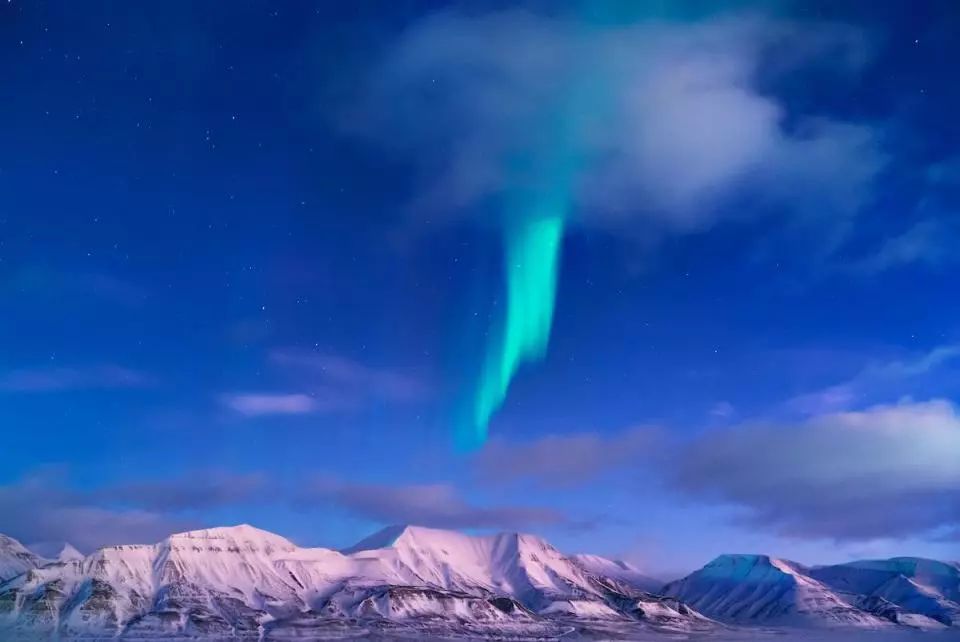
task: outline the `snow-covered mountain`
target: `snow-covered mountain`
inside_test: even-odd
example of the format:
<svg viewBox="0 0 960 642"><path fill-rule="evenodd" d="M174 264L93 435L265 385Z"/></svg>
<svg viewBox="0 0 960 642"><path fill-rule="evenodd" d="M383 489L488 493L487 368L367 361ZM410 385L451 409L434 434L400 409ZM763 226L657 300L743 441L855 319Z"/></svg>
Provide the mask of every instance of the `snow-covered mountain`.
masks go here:
<svg viewBox="0 0 960 642"><path fill-rule="evenodd" d="M942 624L928 617L920 605L901 600L899 608L892 609L876 598L883 581L878 578L867 579L860 571L849 566L808 568L795 562L758 555L721 555L702 569L664 587L664 593L682 600L709 617L722 621L739 624L756 623L793 625L798 626L887 628L897 623L919 628L942 628ZM883 563L896 566L894 559Z"/></svg>
<svg viewBox="0 0 960 642"><path fill-rule="evenodd" d="M280 536L245 525L175 534L158 544L106 547L82 559L59 560L30 568L0 585L0 627L23 632L57 633L63 636L119 635L142 638L176 635L221 636L288 636L307 630L344 626L415 627L480 635L513 630L518 635L556 635L572 621L678 630L709 627L712 623L674 599L649 595L620 578L604 576L565 556L541 538L514 533L475 538L455 532L413 527L389 528L343 553L325 548L300 548Z"/></svg>
<svg viewBox="0 0 960 642"><path fill-rule="evenodd" d="M10 538L0 538L0 562L9 574L0 584L0 640L25 635L68 638L121 637L141 640L172 637L277 639L331 637L349 638L368 633L550 639L579 630L612 639L648 632L708 632L724 628L715 619L737 624L777 624L891 629L956 625L957 566L926 560L899 559L810 569L795 563L756 555L723 555L696 573L664 587L662 596L649 592L653 581L631 565L591 555L566 556L541 538L513 532L480 537L449 531L407 526L386 528L345 551L299 547L279 535L243 525L175 534L156 544L106 547L84 557L70 547L54 561L40 558Z"/></svg>
<svg viewBox="0 0 960 642"><path fill-rule="evenodd" d="M810 575L839 592L855 596L852 600L861 608L871 611L897 622L927 624L918 618L928 618L947 626L960 626L960 564L912 557L899 557L886 560L866 560L837 565L811 568Z"/></svg>

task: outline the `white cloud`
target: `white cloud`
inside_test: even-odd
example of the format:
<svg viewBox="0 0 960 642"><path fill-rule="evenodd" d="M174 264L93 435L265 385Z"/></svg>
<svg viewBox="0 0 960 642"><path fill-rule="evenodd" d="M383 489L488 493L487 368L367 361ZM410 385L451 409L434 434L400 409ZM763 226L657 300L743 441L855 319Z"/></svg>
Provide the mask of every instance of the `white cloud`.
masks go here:
<svg viewBox="0 0 960 642"><path fill-rule="evenodd" d="M860 539L900 536L928 532L960 523L960 417L955 406L947 400L875 406L861 411L828 413L796 423L747 424L714 433L684 444L664 473L676 488L695 497L738 505L746 511L744 518L752 524L791 535Z"/></svg>
<svg viewBox="0 0 960 642"><path fill-rule="evenodd" d="M408 369L396 369L371 366L343 356L325 352L288 349L272 350L269 356L271 364L287 369L296 376L315 379L324 388L337 393L344 398L349 398L359 402L365 399L383 400L399 402L411 402L421 400L429 394L429 387L419 374Z"/></svg>
<svg viewBox="0 0 960 642"><path fill-rule="evenodd" d="M656 481L664 492L673 492L698 502L737 509L738 519L754 529L803 538L829 538L851 542L918 537L937 539L960 528L960 413L949 400L877 405L860 411L822 413L799 421L772 421L738 424L683 437L659 430L643 429L546 437L532 442L491 442L474 463L486 481L531 483L557 488L612 482L623 485L623 475L642 477L645 486Z"/></svg>
<svg viewBox="0 0 960 642"><path fill-rule="evenodd" d="M318 410L318 405L314 398L308 395L299 393L285 393L281 394L269 393L232 393L221 396L222 402L231 409L241 414L248 416L309 414Z"/></svg>
<svg viewBox="0 0 960 642"><path fill-rule="evenodd" d="M374 79L364 108L352 110L349 126L418 162L428 182L415 210L466 211L494 196L537 193L556 194L567 181L581 222L623 230L641 229L646 235L704 229L717 222L721 207L746 196L754 202L749 212L772 210L829 223L841 232L870 195L871 183L885 162L874 128L812 114L787 114L785 105L757 87L760 73L782 76L828 55L841 72L854 72L869 55L860 33L834 25L805 26L754 17L716 19L693 24L646 23L624 26L588 27L565 20L515 10L483 14L440 13L414 24L391 50Z"/></svg>
<svg viewBox="0 0 960 642"><path fill-rule="evenodd" d="M929 375L948 366L960 356L960 345L946 344L932 349L924 353L903 359L869 363L849 380L834 384L823 389L798 395L787 401L787 408L802 414L814 415L862 406L878 396L889 400L891 394L901 396L911 389L911 385L919 382L929 388Z"/></svg>

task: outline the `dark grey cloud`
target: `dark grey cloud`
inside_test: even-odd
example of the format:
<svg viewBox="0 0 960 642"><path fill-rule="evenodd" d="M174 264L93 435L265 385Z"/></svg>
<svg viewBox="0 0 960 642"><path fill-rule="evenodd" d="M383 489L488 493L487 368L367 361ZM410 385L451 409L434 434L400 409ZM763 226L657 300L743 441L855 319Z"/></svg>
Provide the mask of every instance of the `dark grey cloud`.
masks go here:
<svg viewBox="0 0 960 642"><path fill-rule="evenodd" d="M563 513L549 508L522 506L480 506L467 502L453 486L445 484L395 485L348 483L330 480L316 480L300 497L306 505L332 505L358 517L386 524L410 524L441 528L488 528L519 529L538 526L559 525L574 525Z"/></svg>
<svg viewBox="0 0 960 642"><path fill-rule="evenodd" d="M691 24L648 22L622 26L587 26L559 17L512 10L483 13L440 12L413 24L390 49L368 85L366 100L350 108L344 127L416 162L424 175L424 188L411 211L464 213L501 194L555 189L557 161L577 167L570 188L581 223L649 236L706 229L732 211L775 211L829 225L837 243L871 195L873 183L886 162L877 128L867 124L796 112L759 87L761 76L768 82L828 58L837 73L855 74L870 57L870 45L861 33L839 25L803 25L755 16L724 17ZM755 206L748 208L721 208L746 196Z"/></svg>
<svg viewBox="0 0 960 642"><path fill-rule="evenodd" d="M0 531L28 544L35 542L70 542L82 551L89 552L101 546L124 543L153 543L172 533L196 526L194 521L139 508L112 508L101 505L91 498L70 490L59 475L39 474L0 487Z"/></svg>
<svg viewBox="0 0 960 642"><path fill-rule="evenodd" d="M270 502L275 505L311 510L334 507L352 515L384 524L404 523L443 528L492 528L512 530L550 526L578 529L590 528L593 522L572 520L562 512L549 508L524 505L483 505L466 501L454 486L447 484L391 485L352 483L317 478L302 488L281 484L260 473L236 474L220 471L197 471L174 478L131 481L81 490L71 483L63 470L46 470L0 487L0 531L27 543L71 543L86 552L101 546L124 543L154 543L174 532L211 526L205 513L214 509Z"/></svg>
<svg viewBox="0 0 960 642"><path fill-rule="evenodd" d="M271 484L267 476L261 473L239 474L220 472L204 472L191 474L172 479L147 481L135 481L99 489L88 494L89 499L111 505L119 504L152 511L171 512L199 510L264 500L269 497Z"/></svg>
<svg viewBox="0 0 960 642"><path fill-rule="evenodd" d="M125 543L154 543L173 533L205 525L198 511L226 506L266 500L269 486L268 479L258 474L240 475L208 471L165 480L152 480L102 486L89 489L79 489L72 485L63 470L48 469L0 487L0 531L26 543L41 542L69 542L86 552L102 546Z"/></svg>

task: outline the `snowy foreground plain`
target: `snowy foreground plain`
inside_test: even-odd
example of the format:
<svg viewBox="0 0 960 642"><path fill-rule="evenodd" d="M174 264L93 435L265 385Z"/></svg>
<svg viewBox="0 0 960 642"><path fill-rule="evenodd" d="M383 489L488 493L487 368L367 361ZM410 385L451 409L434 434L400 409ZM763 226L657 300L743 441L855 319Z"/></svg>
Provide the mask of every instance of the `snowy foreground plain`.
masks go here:
<svg viewBox="0 0 960 642"><path fill-rule="evenodd" d="M56 559L42 559L11 538L0 536L0 642L27 640L254 640L479 640L796 641L801 640L894 642L960 640L960 563L902 557L814 568L762 555L722 555L689 576L663 585L626 563L591 555L566 555L536 536L513 533L476 537L450 531L413 527L390 527L343 551L299 547L278 535L244 525L175 534L156 544L111 546L85 556L67 545Z"/></svg>

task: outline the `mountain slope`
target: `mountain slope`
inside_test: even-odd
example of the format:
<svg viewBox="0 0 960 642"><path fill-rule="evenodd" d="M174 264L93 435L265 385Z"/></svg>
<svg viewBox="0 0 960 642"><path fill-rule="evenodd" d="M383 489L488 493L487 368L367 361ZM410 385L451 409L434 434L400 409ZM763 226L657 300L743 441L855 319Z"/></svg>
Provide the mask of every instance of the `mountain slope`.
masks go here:
<svg viewBox="0 0 960 642"><path fill-rule="evenodd" d="M810 626L847 626L879 628L890 624L885 620L855 607L842 599L829 588L807 574L807 569L796 563L760 555L721 555L701 569L664 587L665 594L678 598L709 617L733 623L771 623Z"/></svg>

